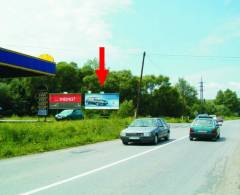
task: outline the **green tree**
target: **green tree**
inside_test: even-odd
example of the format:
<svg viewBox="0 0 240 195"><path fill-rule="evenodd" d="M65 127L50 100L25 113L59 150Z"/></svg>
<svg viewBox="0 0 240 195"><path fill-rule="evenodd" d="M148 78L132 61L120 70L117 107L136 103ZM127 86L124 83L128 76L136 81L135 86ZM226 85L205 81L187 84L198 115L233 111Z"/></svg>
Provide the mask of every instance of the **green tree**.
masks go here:
<svg viewBox="0 0 240 195"><path fill-rule="evenodd" d="M224 103L224 92L221 90L220 89L217 93L215 100L215 103L218 105L223 105Z"/></svg>
<svg viewBox="0 0 240 195"><path fill-rule="evenodd" d="M138 81L137 77L133 76L131 72L132 71L124 70L122 71L111 71L108 76L106 82L104 89L105 91L114 92L119 92L120 94L120 99L122 103L125 100L133 100L133 103L136 103L136 99L138 86Z"/></svg>
<svg viewBox="0 0 240 195"><path fill-rule="evenodd" d="M207 100L204 105L204 112L210 114L215 114L217 111L216 105L215 105L214 101L211 100Z"/></svg>
<svg viewBox="0 0 240 195"><path fill-rule="evenodd" d="M3 108L3 112L7 114L11 114L12 112L12 97L10 93L10 86L6 84L2 83L0 83L0 107Z"/></svg>
<svg viewBox="0 0 240 195"><path fill-rule="evenodd" d="M231 110L227 107L224 105L216 105L216 114L220 116L231 116L232 114Z"/></svg>
<svg viewBox="0 0 240 195"><path fill-rule="evenodd" d="M153 96L149 102L148 102L150 106L149 105L150 114L153 116L169 116L178 117L182 115L183 113L184 105L182 101L181 100L180 95L176 88L169 86L163 86L158 89L154 91Z"/></svg>
<svg viewBox="0 0 240 195"><path fill-rule="evenodd" d="M216 104L219 105L223 105L229 109L232 113L235 113L239 111L240 103L238 98L236 92L233 91L229 89L225 90L224 92L220 90L221 91L218 91L215 101Z"/></svg>
<svg viewBox="0 0 240 195"><path fill-rule="evenodd" d="M151 94L155 91L153 90L160 89L158 88L165 86L163 87L167 87L171 85L171 83L169 81L169 77L166 77L162 75L157 76L153 75L146 75L143 77L143 81L142 92L146 94Z"/></svg>
<svg viewBox="0 0 240 195"><path fill-rule="evenodd" d="M75 63L71 63L61 62L57 64L57 70L56 81L58 84L59 85L59 89L57 89L57 91L66 92L79 92L80 90L80 85L82 83L78 81L80 81L79 76L77 65Z"/></svg>
<svg viewBox="0 0 240 195"><path fill-rule="evenodd" d="M124 117L129 117L134 115L134 107L133 102L131 99L130 101L126 100L120 105L120 107L117 113L119 115L117 116Z"/></svg>
<svg viewBox="0 0 240 195"><path fill-rule="evenodd" d="M191 109L194 104L198 102L197 94L197 90L192 86L184 79L183 78L179 78L178 82L175 86L179 93L184 105L185 105L184 112L185 115L192 115L192 109Z"/></svg>
<svg viewBox="0 0 240 195"><path fill-rule="evenodd" d="M89 60L85 63L84 64L79 70L79 77L81 81L81 92L84 93L89 92L87 91L98 92L103 91L99 84L98 79L95 73L96 68L97 70L98 63L96 58Z"/></svg>

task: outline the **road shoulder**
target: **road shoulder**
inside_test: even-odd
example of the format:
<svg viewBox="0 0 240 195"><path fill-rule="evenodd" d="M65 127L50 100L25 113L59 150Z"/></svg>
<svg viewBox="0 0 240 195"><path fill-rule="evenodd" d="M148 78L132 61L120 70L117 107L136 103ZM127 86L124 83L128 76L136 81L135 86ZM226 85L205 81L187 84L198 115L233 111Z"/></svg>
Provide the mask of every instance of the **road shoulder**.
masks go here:
<svg viewBox="0 0 240 195"><path fill-rule="evenodd" d="M240 193L240 144L238 144L238 145L230 158L227 162L224 172L220 181L216 186L214 195L215 194L220 195L232 194L230 195L239 195Z"/></svg>

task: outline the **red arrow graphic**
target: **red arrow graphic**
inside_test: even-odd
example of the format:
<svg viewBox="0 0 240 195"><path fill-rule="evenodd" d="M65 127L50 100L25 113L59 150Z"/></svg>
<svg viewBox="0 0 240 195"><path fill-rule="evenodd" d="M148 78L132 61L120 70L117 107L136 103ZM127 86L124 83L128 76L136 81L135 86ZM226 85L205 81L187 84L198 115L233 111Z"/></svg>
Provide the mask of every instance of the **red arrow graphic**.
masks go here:
<svg viewBox="0 0 240 195"><path fill-rule="evenodd" d="M105 69L105 49L104 47L100 47L99 50L99 69L96 70L96 74L97 74L100 85L103 87L107 76L109 72L109 70Z"/></svg>

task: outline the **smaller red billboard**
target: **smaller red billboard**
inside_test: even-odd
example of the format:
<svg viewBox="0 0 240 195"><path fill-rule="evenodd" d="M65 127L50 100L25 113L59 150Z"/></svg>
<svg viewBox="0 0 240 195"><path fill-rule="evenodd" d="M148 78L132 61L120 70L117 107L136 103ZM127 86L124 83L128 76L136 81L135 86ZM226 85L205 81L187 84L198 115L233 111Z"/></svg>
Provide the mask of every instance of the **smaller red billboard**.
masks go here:
<svg viewBox="0 0 240 195"><path fill-rule="evenodd" d="M49 94L49 105L50 109L77 109L81 107L82 98L81 94Z"/></svg>
<svg viewBox="0 0 240 195"><path fill-rule="evenodd" d="M81 94L50 94L49 97L49 103L81 103Z"/></svg>

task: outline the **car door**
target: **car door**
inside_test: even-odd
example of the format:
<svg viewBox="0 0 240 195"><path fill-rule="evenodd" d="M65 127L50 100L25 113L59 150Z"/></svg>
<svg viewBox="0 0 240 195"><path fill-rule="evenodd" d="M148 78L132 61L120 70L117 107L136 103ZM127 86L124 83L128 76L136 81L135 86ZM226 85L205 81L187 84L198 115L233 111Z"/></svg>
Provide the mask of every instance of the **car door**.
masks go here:
<svg viewBox="0 0 240 195"><path fill-rule="evenodd" d="M164 131L164 126L161 120L159 119L157 120L158 122L159 136L160 138L165 136Z"/></svg>
<svg viewBox="0 0 240 195"><path fill-rule="evenodd" d="M167 136L168 135L169 127L165 121L161 119L164 129L163 132L164 132L164 136Z"/></svg>
<svg viewBox="0 0 240 195"><path fill-rule="evenodd" d="M76 110L76 118L78 119L82 119L82 112L80 110Z"/></svg>
<svg viewBox="0 0 240 195"><path fill-rule="evenodd" d="M71 115L71 119L74 120L78 119L77 118L77 110L74 110Z"/></svg>
<svg viewBox="0 0 240 195"><path fill-rule="evenodd" d="M214 128L216 128L219 135L220 131L220 127L217 121L215 119L214 122Z"/></svg>

